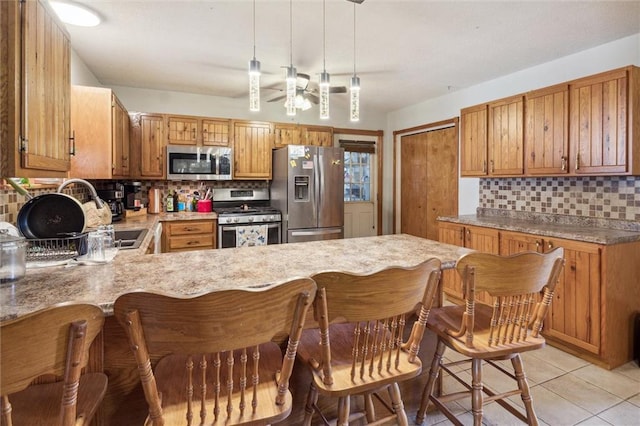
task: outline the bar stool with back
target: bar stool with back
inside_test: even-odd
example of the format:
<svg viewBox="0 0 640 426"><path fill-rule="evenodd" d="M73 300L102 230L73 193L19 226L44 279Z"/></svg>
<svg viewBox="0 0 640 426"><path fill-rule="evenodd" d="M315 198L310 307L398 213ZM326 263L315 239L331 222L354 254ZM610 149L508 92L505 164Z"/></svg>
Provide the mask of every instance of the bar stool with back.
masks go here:
<svg viewBox="0 0 640 426"><path fill-rule="evenodd" d="M358 275L341 272L325 272L313 276L318 286L318 294L314 302L315 316L320 328L304 330L297 356L312 371L312 381L306 403L304 425L310 425L315 412L325 424L330 424L317 405L319 393L331 397L338 398L338 425L346 425L351 421L364 418L368 423L390 421L405 426L408 422L398 383L418 376L422 370L422 364L418 356L428 314L437 291L441 265L439 260L432 259L412 268L392 267L367 275ZM364 399L364 412L351 414L351 395L362 395ZM392 413L387 418L376 418L374 397ZM409 331L409 319L418 308L419 314L413 325L408 341L403 343L403 330ZM391 403L386 402L377 391L387 389Z"/></svg>
<svg viewBox="0 0 640 426"><path fill-rule="evenodd" d="M465 294L465 304L460 306L449 306L433 309L427 323L427 328L438 335L438 343L415 422L422 425L429 402L433 403L455 425L462 424L444 404L466 397L471 397L474 426L482 425L483 405L495 401L521 420L530 425L538 425L520 353L541 348L545 345L545 339L539 334L552 299L554 291L564 265L562 247L547 253L525 252L505 257L483 253L471 253L463 256L456 262L456 269L461 277ZM499 393L482 384L483 363L491 365L517 382L518 388L510 391ZM433 394L435 382L442 369L468 389L468 391L437 396ZM451 368L471 361L472 384L468 384ZM444 364L442 360L445 348L452 349L469 359ZM525 409L525 416L505 398L520 393ZM476 297L482 292L487 292L493 301L492 307L478 302ZM501 360L511 360L514 373L508 371L495 362Z"/></svg>
<svg viewBox="0 0 640 426"><path fill-rule="evenodd" d="M103 311L97 306L86 304L64 304L50 307L16 319L4 322L0 326L0 388L2 412L0 425L46 425L73 426L88 425L105 395L108 377L102 373L89 373L81 374L88 361L88 350L97 335L101 332L104 321ZM50 383L32 384L34 379L44 375L64 378Z"/></svg>
<svg viewBox="0 0 640 426"><path fill-rule="evenodd" d="M174 425L205 424L209 425L266 424L274 423L288 417L292 408L292 397L288 388L300 336L307 311L316 293L316 285L311 278L300 278L261 289L231 290L214 291L192 297L177 297L147 292L135 292L124 294L117 299L114 306L115 316L126 331L137 365L149 410L145 425ZM287 347L284 356L280 345Z"/></svg>

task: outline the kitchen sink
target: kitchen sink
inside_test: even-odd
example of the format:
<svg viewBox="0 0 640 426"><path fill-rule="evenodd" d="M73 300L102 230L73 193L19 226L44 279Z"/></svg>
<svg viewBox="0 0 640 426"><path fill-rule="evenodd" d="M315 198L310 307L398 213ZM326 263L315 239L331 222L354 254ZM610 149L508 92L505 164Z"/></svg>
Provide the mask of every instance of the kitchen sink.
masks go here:
<svg viewBox="0 0 640 426"><path fill-rule="evenodd" d="M139 248L146 235L148 231L147 229L128 229L124 230L115 230L115 234L114 237L117 243L119 242L120 249L135 249Z"/></svg>

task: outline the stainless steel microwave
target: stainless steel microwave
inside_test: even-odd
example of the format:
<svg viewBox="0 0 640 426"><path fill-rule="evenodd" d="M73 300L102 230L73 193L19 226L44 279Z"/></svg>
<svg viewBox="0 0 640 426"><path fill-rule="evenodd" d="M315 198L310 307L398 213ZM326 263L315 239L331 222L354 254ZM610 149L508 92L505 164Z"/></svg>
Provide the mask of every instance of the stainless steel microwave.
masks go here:
<svg viewBox="0 0 640 426"><path fill-rule="evenodd" d="M232 148L224 147L203 147L189 146L169 145L166 147L167 153L167 180L231 180L233 169L233 152Z"/></svg>

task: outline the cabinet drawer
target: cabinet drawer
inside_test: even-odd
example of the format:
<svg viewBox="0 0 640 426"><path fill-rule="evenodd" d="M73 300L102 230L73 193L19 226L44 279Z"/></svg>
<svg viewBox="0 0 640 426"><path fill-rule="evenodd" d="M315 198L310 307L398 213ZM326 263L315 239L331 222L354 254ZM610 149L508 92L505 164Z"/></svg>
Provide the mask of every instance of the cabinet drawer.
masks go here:
<svg viewBox="0 0 640 426"><path fill-rule="evenodd" d="M202 234L212 234L214 231L214 221L185 221L187 222L172 223L168 224L167 229L168 227L167 233L171 236L185 235Z"/></svg>
<svg viewBox="0 0 640 426"><path fill-rule="evenodd" d="M202 234L200 235L183 235L177 236L170 238L169 243L169 251L177 251L182 249L187 250L203 248L214 248L214 239L213 234Z"/></svg>

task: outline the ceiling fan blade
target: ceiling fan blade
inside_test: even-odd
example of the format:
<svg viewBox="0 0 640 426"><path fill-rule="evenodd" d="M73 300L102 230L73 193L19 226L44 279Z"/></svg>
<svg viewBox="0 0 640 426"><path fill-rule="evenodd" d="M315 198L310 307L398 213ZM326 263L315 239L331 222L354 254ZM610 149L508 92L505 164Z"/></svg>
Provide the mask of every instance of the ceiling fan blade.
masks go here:
<svg viewBox="0 0 640 426"><path fill-rule="evenodd" d="M283 96L279 96L269 100L266 102L274 102L282 100L286 98L286 95L281 95Z"/></svg>
<svg viewBox="0 0 640 426"><path fill-rule="evenodd" d="M345 93L347 92L347 88L344 86L338 86L334 87L330 87L329 90L330 93Z"/></svg>

